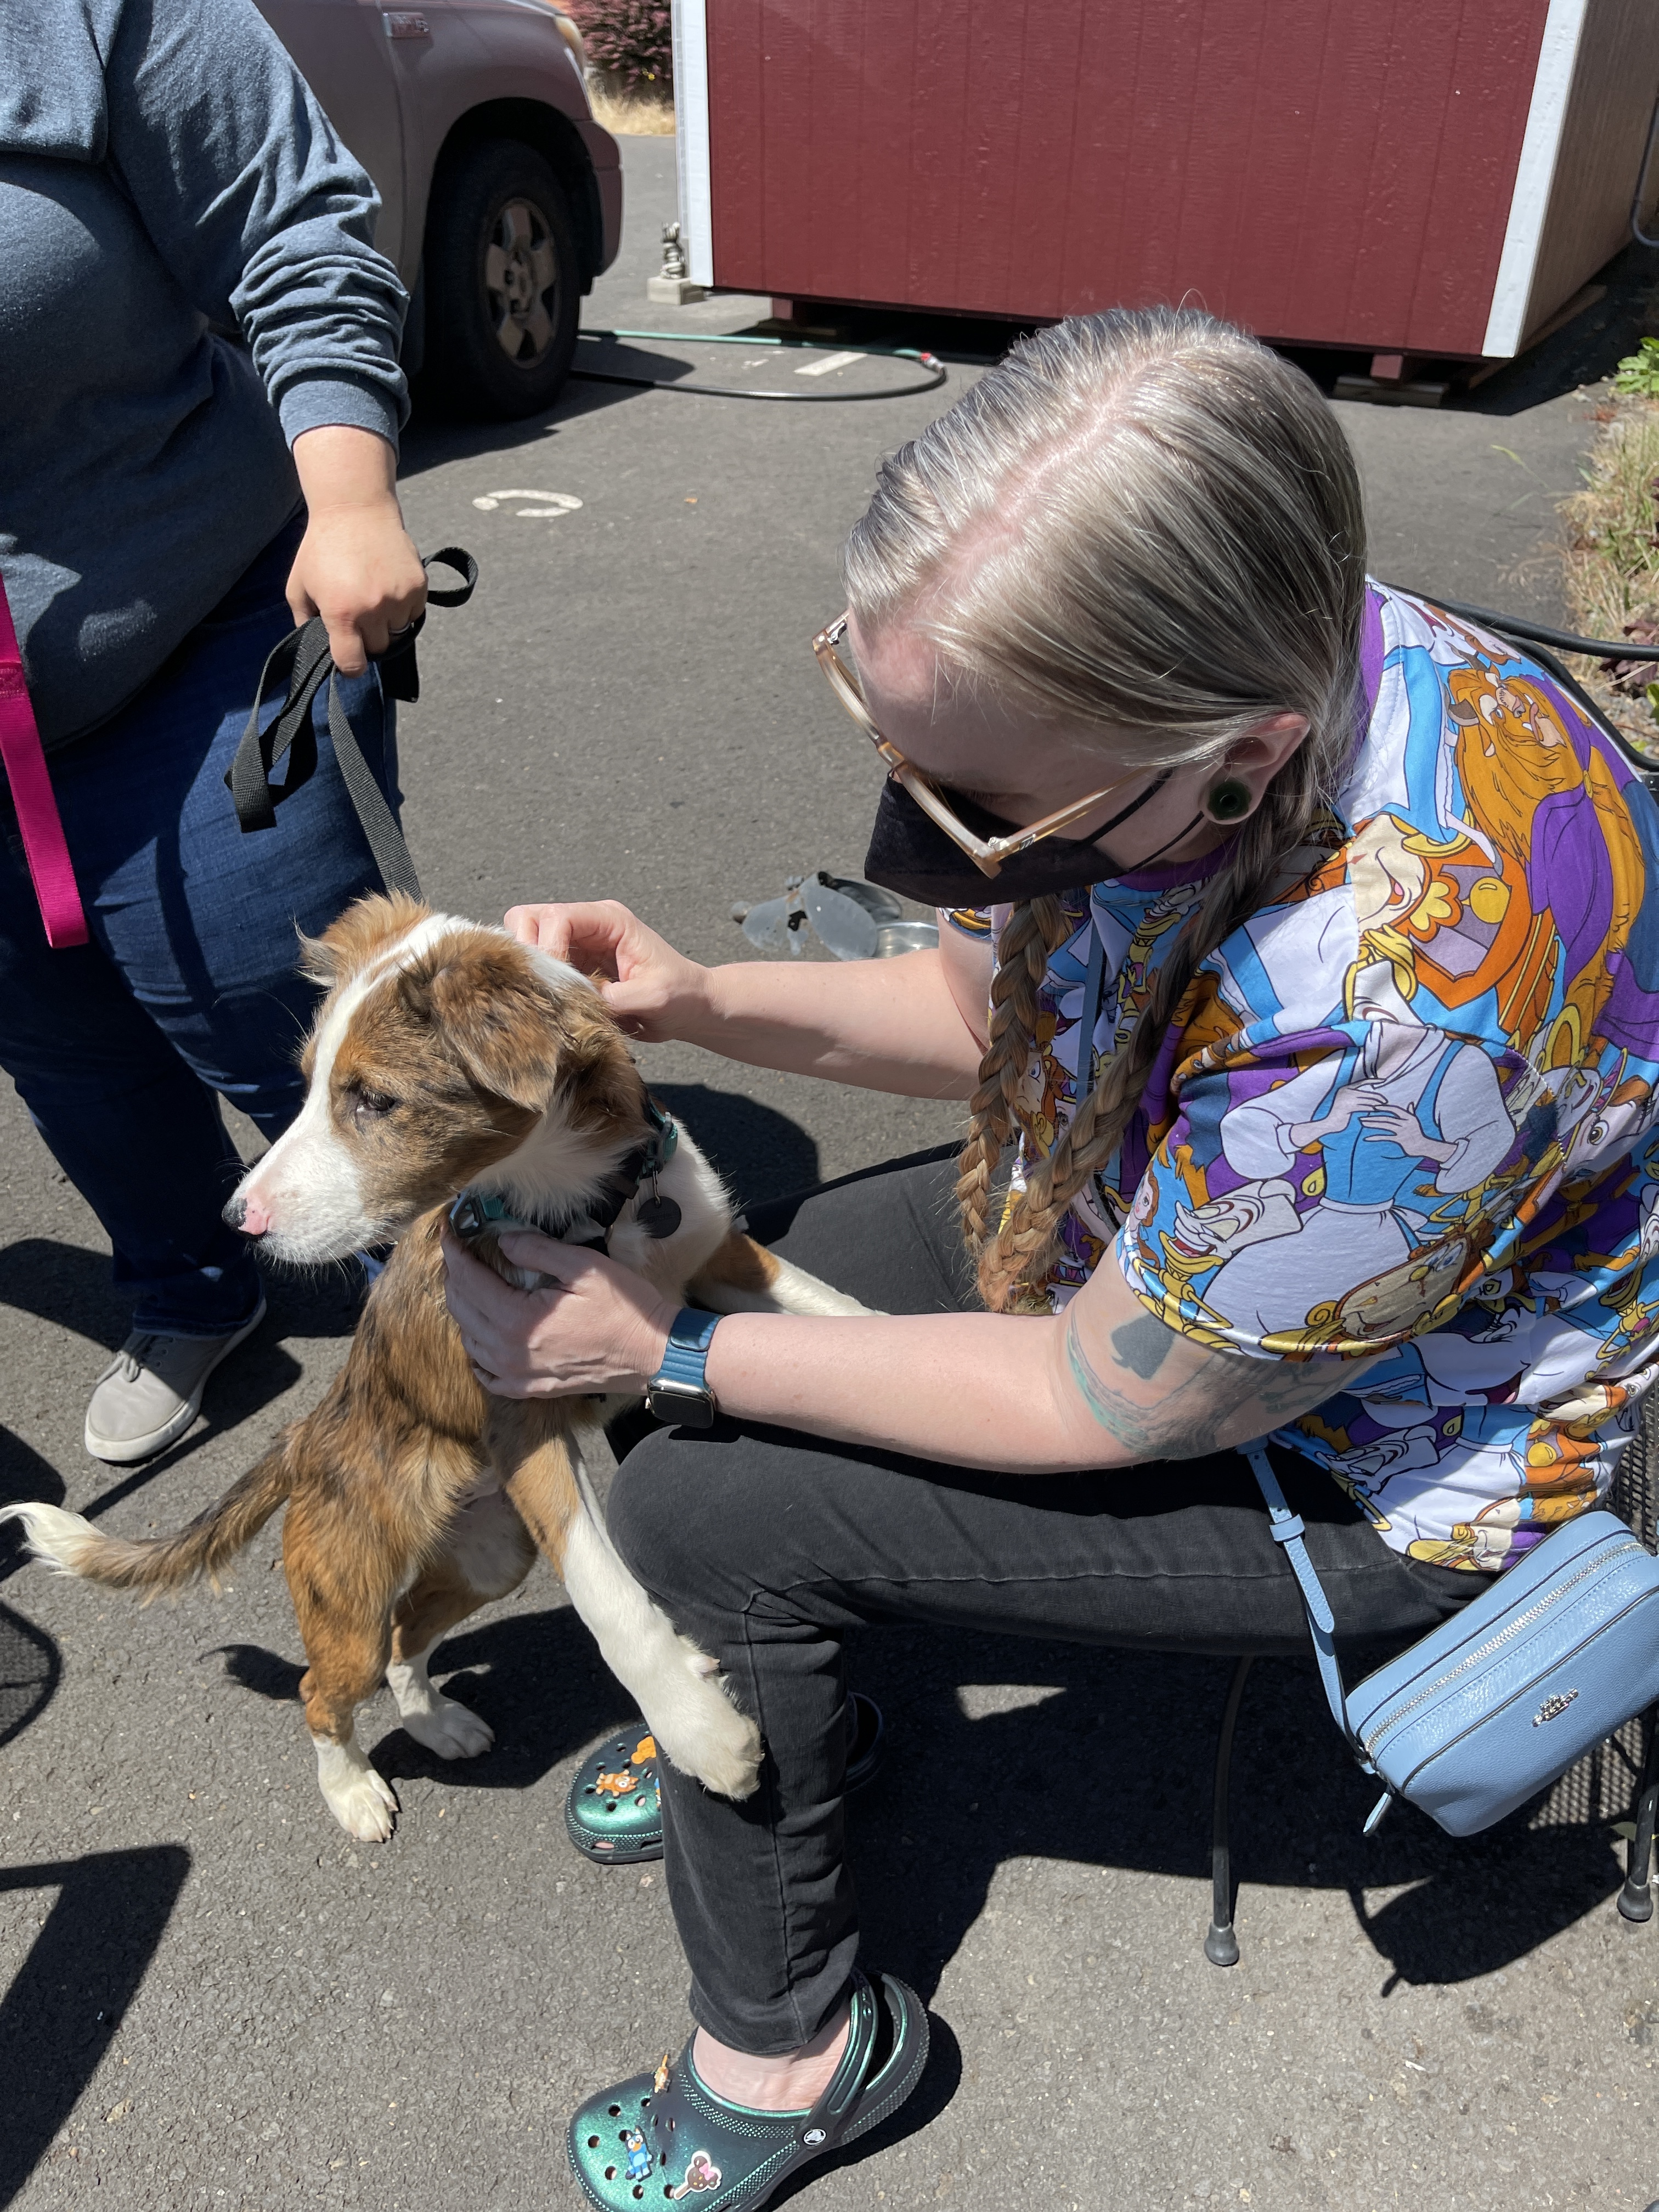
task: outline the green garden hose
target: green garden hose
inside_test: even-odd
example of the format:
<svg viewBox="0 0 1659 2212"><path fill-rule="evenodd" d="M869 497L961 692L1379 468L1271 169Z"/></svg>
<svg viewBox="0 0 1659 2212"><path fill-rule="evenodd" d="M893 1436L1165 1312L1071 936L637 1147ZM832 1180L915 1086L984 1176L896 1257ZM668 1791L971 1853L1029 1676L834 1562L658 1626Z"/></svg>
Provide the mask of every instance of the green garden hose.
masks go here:
<svg viewBox="0 0 1659 2212"><path fill-rule="evenodd" d="M572 378L621 385L757 400L806 403L841 403L909 396L937 389L947 381L947 368L931 353L922 349L872 345L842 346L834 343L788 337L638 330L582 331L578 337L596 341L643 340L675 343L743 345L830 352L846 351L919 362L927 373L923 380L882 390L854 392L784 390L735 387L572 367Z"/></svg>

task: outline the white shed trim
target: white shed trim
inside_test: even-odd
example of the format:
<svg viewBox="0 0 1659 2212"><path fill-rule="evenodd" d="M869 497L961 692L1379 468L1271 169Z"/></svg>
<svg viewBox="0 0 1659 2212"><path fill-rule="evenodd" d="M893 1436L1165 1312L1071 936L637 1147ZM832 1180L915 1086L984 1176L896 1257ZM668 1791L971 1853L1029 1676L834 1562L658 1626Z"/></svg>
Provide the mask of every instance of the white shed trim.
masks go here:
<svg viewBox="0 0 1659 2212"><path fill-rule="evenodd" d="M1482 351L1486 356L1513 357L1522 341L1541 236L1560 148L1569 95L1589 0L1550 0L1506 230Z"/></svg>
<svg viewBox="0 0 1659 2212"><path fill-rule="evenodd" d="M712 215L706 0L672 0L672 30L679 216L690 280L705 286L713 284Z"/></svg>

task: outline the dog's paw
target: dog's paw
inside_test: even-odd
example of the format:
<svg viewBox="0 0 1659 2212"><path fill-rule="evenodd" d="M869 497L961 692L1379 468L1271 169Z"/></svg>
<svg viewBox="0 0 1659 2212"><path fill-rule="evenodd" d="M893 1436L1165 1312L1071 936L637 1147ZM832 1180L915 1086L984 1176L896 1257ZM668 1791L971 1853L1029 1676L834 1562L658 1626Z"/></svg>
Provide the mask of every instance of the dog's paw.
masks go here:
<svg viewBox="0 0 1659 2212"><path fill-rule="evenodd" d="M318 1754L319 1783L324 1799L343 1828L357 1841L381 1843L390 1838L399 1806L391 1786L368 1762L355 1742L343 1746L324 1739L314 1739Z"/></svg>
<svg viewBox="0 0 1659 2212"><path fill-rule="evenodd" d="M738 1801L750 1796L757 1787L763 1747L757 1726L730 1701L720 1684L716 1661L683 1642L685 1691L673 1699L673 1714L654 1727L659 1745L672 1764L715 1793Z"/></svg>
<svg viewBox="0 0 1659 2212"><path fill-rule="evenodd" d="M757 1790L763 1748L758 1727L721 1698L725 1716L699 1732L699 1739L690 1749L690 1756L675 1762L686 1766L707 1789L719 1795L740 1802Z"/></svg>
<svg viewBox="0 0 1659 2212"><path fill-rule="evenodd" d="M434 1694L426 1710L406 1711L400 1717L404 1729L412 1738L441 1759L450 1759L477 1757L491 1748L495 1740L492 1728L479 1716L464 1705Z"/></svg>

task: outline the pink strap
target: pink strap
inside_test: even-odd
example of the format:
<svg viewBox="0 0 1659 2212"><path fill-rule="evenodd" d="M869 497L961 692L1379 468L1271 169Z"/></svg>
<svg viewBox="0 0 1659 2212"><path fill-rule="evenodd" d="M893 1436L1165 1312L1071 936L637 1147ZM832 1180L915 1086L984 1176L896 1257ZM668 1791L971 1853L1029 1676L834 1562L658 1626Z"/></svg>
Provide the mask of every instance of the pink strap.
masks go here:
<svg viewBox="0 0 1659 2212"><path fill-rule="evenodd" d="M87 944L89 935L24 677L21 653L3 586L0 578L0 756L9 783L31 876L50 946L64 948Z"/></svg>

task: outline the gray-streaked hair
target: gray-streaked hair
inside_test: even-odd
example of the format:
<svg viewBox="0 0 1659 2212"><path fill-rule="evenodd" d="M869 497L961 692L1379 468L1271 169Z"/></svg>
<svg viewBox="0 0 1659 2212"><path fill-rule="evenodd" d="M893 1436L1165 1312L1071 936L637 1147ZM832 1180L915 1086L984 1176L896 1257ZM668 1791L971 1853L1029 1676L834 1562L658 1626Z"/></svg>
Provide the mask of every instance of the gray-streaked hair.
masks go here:
<svg viewBox="0 0 1659 2212"><path fill-rule="evenodd" d="M1147 1002L1059 1143L990 1235L991 1186L1033 1047L1038 985L1065 924L1053 900L1017 907L1000 940L990 1026L958 1187L966 1234L980 1257L981 1291L994 1309L1041 1286L1064 1211L1090 1176L1108 1163L1139 1103L1154 1058L1202 959L1261 903L1340 784L1357 735L1364 562L1364 510L1353 459L1334 415L1306 375L1235 328L1200 312L1153 309L1075 319L1032 336L880 469L875 495L845 548L847 599L866 636L902 623L933 641L946 678L988 690L1006 707L1099 740L1123 765L1220 765L1246 730L1277 712L1304 715L1310 732L1242 828L1155 979Z"/></svg>

